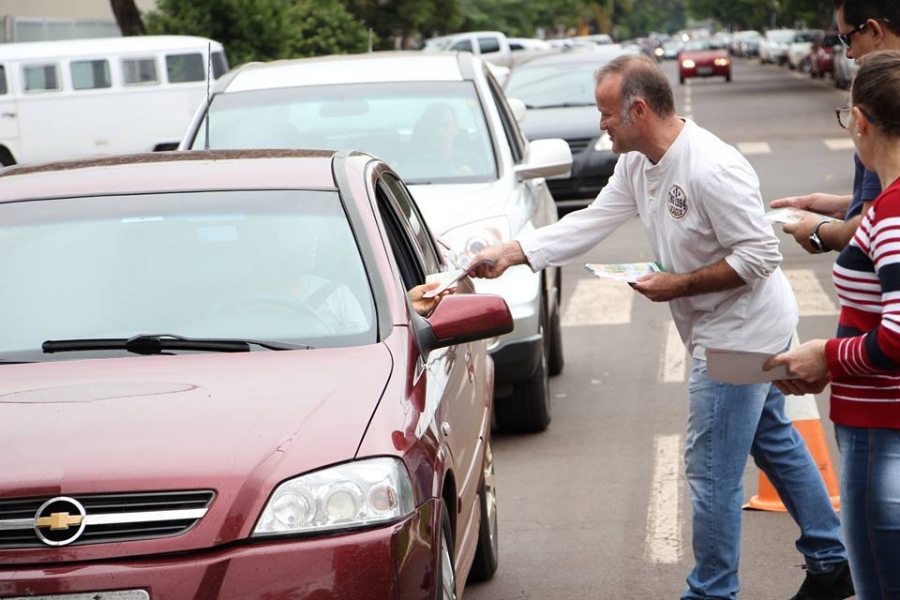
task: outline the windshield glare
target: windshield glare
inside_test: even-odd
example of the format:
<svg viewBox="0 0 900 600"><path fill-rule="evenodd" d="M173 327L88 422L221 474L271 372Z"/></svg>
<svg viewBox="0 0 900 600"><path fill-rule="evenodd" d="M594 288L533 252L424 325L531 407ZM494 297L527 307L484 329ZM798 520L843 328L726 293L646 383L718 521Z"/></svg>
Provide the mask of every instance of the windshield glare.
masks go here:
<svg viewBox="0 0 900 600"><path fill-rule="evenodd" d="M336 191L278 191L176 193L120 197L64 199L0 204L0 306L0 356L41 360L41 342L51 339L126 338L141 334L171 334L188 337L283 341L319 347L375 343L374 307L362 260ZM84 358L84 354L66 353L43 358Z"/></svg>
<svg viewBox="0 0 900 600"><path fill-rule="evenodd" d="M557 64L533 65L526 64L512 71L506 87L507 96L522 100L527 106L537 108L567 103L595 105L593 73L601 64L593 63L567 65L563 68Z"/></svg>
<svg viewBox="0 0 900 600"><path fill-rule="evenodd" d="M278 148L312 148L336 150L361 150L382 158L409 182L479 182L496 180L497 170L491 139L480 102L471 82L428 82L427 84L388 83L316 86L252 91L217 95L212 101L210 111L210 147L215 149ZM205 147L205 121L193 141L193 150Z"/></svg>

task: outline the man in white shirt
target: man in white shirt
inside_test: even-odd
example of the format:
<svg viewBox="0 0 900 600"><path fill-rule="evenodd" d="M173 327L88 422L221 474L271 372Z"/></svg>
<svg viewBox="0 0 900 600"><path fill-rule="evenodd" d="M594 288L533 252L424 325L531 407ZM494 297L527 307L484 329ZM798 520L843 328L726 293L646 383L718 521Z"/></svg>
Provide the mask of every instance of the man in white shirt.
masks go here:
<svg viewBox="0 0 900 600"><path fill-rule="evenodd" d="M720 348L775 353L787 347L798 320L796 301L781 269L777 239L765 219L756 173L739 152L696 124L676 116L670 83L649 57L623 55L596 72L595 100L601 113L600 128L606 131L620 157L611 180L590 206L509 243L484 250L473 260L493 259L473 272L480 277L497 277L511 265L527 264L534 270L561 265L593 248L625 221L637 215L643 223L656 258L665 271L644 276L631 287L651 300L669 302L676 326L693 359L685 456L693 508L693 547L696 560L681 599L737 599L743 476L748 454L767 475L802 531L796 546L805 556L808 577L794 599L839 600L853 595L845 549L840 537L839 524L820 474L804 442L785 415L783 394L772 384L731 385L711 379L706 371L705 348Z"/></svg>

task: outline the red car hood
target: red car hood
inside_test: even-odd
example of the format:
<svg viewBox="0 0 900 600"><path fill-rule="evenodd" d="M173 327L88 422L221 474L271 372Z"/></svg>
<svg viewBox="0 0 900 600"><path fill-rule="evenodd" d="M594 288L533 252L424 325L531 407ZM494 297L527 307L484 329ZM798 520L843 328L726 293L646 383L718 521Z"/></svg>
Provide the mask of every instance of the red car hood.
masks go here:
<svg viewBox="0 0 900 600"><path fill-rule="evenodd" d="M390 376L393 361L387 349L380 344L345 349L145 357L0 366L0 422L3 428L4 450L0 455L0 497L186 489L211 489L229 495L250 486L266 496L280 480L321 466L352 459Z"/></svg>

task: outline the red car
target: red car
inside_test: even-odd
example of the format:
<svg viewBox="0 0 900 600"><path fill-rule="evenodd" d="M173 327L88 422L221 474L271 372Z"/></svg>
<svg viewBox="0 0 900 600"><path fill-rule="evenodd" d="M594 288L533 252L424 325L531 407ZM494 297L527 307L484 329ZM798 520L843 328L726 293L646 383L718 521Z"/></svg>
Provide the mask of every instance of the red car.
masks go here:
<svg viewBox="0 0 900 600"><path fill-rule="evenodd" d="M835 32L821 34L813 43L812 50L810 56L810 73L813 78L824 78L828 73L833 73L834 69L835 54L840 55L843 51L843 47Z"/></svg>
<svg viewBox="0 0 900 600"><path fill-rule="evenodd" d="M726 82L732 82L732 65L730 56L726 49L712 49L707 41L699 41L695 40L686 43L678 55L679 80L682 85L688 78L723 76Z"/></svg>
<svg viewBox="0 0 900 600"><path fill-rule="evenodd" d="M425 318L415 311L406 290L447 267L406 186L384 162L356 152L275 150L160 153L6 169L0 176L0 274L4 282L0 329L0 419L4 431L0 468L0 598L143 600L262 599L457 598L467 578L489 578L497 567L497 509L490 436L493 366L483 340L513 328L508 306L500 296L473 294L467 278Z"/></svg>

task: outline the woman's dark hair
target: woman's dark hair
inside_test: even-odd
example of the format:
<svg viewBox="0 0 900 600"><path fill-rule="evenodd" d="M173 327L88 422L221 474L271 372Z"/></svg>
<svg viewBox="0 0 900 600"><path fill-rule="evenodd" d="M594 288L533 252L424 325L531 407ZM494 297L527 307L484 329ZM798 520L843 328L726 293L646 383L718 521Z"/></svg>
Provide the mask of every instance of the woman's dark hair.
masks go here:
<svg viewBox="0 0 900 600"><path fill-rule="evenodd" d="M855 27L864 23L869 19L880 21L884 26L896 35L900 36L900 0L834 0L834 10L843 10L844 21L849 25Z"/></svg>
<svg viewBox="0 0 900 600"><path fill-rule="evenodd" d="M859 60L860 68L852 84L851 101L853 105L859 105L877 126L888 135L900 138L900 75L900 50L885 50L870 53Z"/></svg>
<svg viewBox="0 0 900 600"><path fill-rule="evenodd" d="M600 83L606 76L614 73L623 75L620 99L623 120L628 122L628 111L635 100L639 98L643 99L654 113L661 117L669 117L675 113L675 109L673 92L668 80L655 61L644 55L620 55L599 69L595 73L595 83Z"/></svg>

